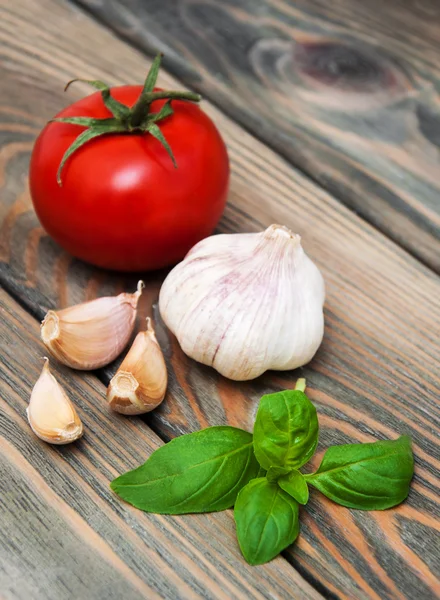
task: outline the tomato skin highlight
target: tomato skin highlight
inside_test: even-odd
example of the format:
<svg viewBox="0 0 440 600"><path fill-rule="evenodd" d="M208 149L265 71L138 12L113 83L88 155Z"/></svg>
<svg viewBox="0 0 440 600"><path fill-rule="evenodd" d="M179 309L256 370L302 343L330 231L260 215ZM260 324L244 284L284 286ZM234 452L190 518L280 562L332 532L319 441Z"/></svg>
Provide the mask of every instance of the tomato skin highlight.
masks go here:
<svg viewBox="0 0 440 600"><path fill-rule="evenodd" d="M179 262L193 245L212 233L222 214L226 203L229 183L229 162L225 144L211 119L194 103L181 100L172 100L174 113L158 124L173 152L178 168L174 167L170 157L161 143L148 133L107 134L86 143L68 159L62 172L62 186L58 186L56 174L64 153L85 128L75 125L53 122L47 124L38 137L33 150L30 167L30 187L33 204L40 222L51 237L70 254L96 266L123 271L141 271L161 268ZM56 117L76 116L104 118L112 116L103 103L100 92L96 92L62 110ZM111 89L112 96L129 107L134 106L143 86L123 86ZM166 100L157 100L152 103L151 112L158 112Z"/></svg>

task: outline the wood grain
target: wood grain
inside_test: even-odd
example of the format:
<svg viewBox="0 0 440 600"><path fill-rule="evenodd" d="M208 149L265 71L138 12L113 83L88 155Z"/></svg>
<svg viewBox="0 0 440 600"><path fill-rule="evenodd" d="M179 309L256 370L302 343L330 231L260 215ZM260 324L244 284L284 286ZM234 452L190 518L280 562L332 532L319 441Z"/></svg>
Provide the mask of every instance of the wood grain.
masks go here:
<svg viewBox="0 0 440 600"><path fill-rule="evenodd" d="M146 420L163 439L213 424L228 423L251 429L258 401L263 393L293 386L298 375L307 376L310 395L318 408L321 427L320 454L329 444L397 437L402 432L413 436L417 472L409 500L397 510L380 513L360 513L339 508L315 494L304 512L301 538L286 556L319 590L338 598L436 598L438 587L435 577L438 552L432 551L438 538L439 492L439 349L438 345L440 281L437 276L322 190L205 101L204 108L212 116L227 141L233 169L229 203L220 225L220 231L256 231L273 222L284 223L302 234L305 249L321 268L327 283L326 328L324 343L314 361L299 373L269 374L252 383L233 384L183 356L176 342L161 325L154 302L164 273L146 275L147 293L142 302L141 315L153 312L169 367L169 391L165 403ZM70 258L42 233L30 204L26 186L27 163L34 136L47 118L89 89L80 87L65 97L61 92L64 82L74 76L100 78L114 84L141 80L148 66L144 58L73 7L49 0L34 4L27 0L19 0L5 9L0 25L0 36L9 60L3 66L0 105L2 112L2 169L2 258L0 276L5 286L34 315L41 319L46 309L134 287L135 280L98 271ZM164 72L160 84L171 88L178 84ZM106 382L112 371L111 367L99 375ZM32 20L22 16L32 12Z"/></svg>
<svg viewBox="0 0 440 600"><path fill-rule="evenodd" d="M438 272L440 268L440 204L439 200L440 132L439 76L440 52L440 7L434 1L404 2L397 0L359 2L346 0L330 3L324 0L224 0L170 0L166 2L134 0L76 0L124 38L151 55L159 49L166 53L166 67L200 92L346 204Z"/></svg>
<svg viewBox="0 0 440 600"><path fill-rule="evenodd" d="M322 597L281 557L258 569L248 566L242 559L237 545L231 512L177 518L145 514L120 501L110 490L109 483L115 476L141 463L162 443L142 420L125 418L110 411L105 402L105 388L93 375L78 375L51 362L52 372L68 390L85 428L85 436L76 444L65 446L51 446L37 439L28 425L25 411L32 387L41 372L44 347L40 341L38 322L17 305L5 292L0 291L0 350L3 361L0 384L0 443L1 493L0 512L2 527L0 546L0 591L3 598L63 599L67 598L110 599L201 598L236 599L291 598L291 590L295 588L295 599L318 600Z"/></svg>

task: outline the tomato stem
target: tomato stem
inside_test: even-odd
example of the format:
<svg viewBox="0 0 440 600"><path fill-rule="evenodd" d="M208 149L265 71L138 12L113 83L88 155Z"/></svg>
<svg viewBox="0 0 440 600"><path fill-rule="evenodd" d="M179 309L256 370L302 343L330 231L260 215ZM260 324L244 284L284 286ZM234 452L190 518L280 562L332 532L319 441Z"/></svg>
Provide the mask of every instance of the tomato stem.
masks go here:
<svg viewBox="0 0 440 600"><path fill-rule="evenodd" d="M154 91L162 60L163 54L158 53L154 59L146 78L142 91L136 103L133 107L129 117L129 121L132 128L140 127L149 113L151 103L155 100L162 99L175 99L188 100L198 102L201 98L199 94L183 91L167 91L163 90L155 92Z"/></svg>
<svg viewBox="0 0 440 600"><path fill-rule="evenodd" d="M161 143L169 155L175 167L177 166L172 150L163 134L157 125L158 122L172 115L171 101L176 99L197 102L201 100L200 94L186 91L160 90L154 91L163 55L159 53L154 59L146 78L142 91L135 105L131 108L121 103L112 97L110 88L103 82L96 80L88 80L76 79L72 80L66 85L65 90L75 81L82 81L87 83L100 91L104 105L112 114L113 118L95 119L84 117L58 118L52 121L78 125L86 128L75 140L67 150L62 158L57 174L58 185L62 185L61 173L66 162L79 148L90 140L105 134L116 133L130 133L139 131L149 133ZM151 113L151 105L155 100L168 99L158 113Z"/></svg>
<svg viewBox="0 0 440 600"><path fill-rule="evenodd" d="M167 99L171 100L175 99L192 101L197 102L201 99L200 95L192 92L168 91L157 91L144 96L141 102L139 102L134 106L129 118L131 127L135 129L140 126L145 119L146 115L148 115L150 106L153 101L161 99Z"/></svg>

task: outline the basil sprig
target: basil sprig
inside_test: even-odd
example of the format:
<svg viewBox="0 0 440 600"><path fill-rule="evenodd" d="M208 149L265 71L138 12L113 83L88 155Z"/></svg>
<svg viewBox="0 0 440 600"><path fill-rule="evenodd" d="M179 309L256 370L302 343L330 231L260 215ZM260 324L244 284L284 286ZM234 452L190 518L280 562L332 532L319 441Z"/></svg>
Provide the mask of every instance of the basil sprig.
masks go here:
<svg viewBox="0 0 440 600"><path fill-rule="evenodd" d="M316 449L319 430L316 410L304 392L306 382L300 378L295 389L263 396L257 413L253 435L243 430L227 426L213 427L177 438L155 451L143 465L115 479L111 484L112 489L123 499L144 511L165 514L177 514L219 511L233 506L239 545L246 560L253 565L269 561L294 541L299 533L299 504L307 504L309 496L309 485L316 488L333 501L346 507L364 510L383 510L401 503L408 495L413 472L413 459L410 438L404 435L393 441L333 446L327 450L317 472L304 475L298 469L311 459Z"/></svg>

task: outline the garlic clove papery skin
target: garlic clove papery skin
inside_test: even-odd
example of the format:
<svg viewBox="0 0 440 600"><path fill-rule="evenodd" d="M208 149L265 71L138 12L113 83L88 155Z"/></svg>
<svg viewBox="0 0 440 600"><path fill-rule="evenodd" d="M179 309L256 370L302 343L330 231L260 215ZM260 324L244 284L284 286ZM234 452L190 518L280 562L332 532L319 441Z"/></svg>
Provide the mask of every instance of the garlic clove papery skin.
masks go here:
<svg viewBox="0 0 440 600"><path fill-rule="evenodd" d="M111 410L127 415L139 415L150 411L157 407L164 399L167 387L167 371L164 358L149 317L147 320L147 330L138 333L127 355L109 384L107 392L107 397Z"/></svg>
<svg viewBox="0 0 440 600"><path fill-rule="evenodd" d="M214 367L219 373L233 380L248 380L257 377L269 369L288 370L304 365L312 359L322 340L324 328L323 306L325 298L325 287L321 273L302 249L300 237L281 225L271 225L265 232L251 234L225 234L209 237L197 244L179 265L170 272L161 289L159 301L160 313L167 326L176 336L185 354L202 363Z"/></svg>
<svg viewBox="0 0 440 600"><path fill-rule="evenodd" d="M80 370L91 370L105 366L117 358L129 341L134 329L136 317L137 305L144 285L141 280L135 293L122 293L117 296L100 298L64 309L57 311L50 310L46 315L41 326L41 338L52 355L65 365Z"/></svg>
<svg viewBox="0 0 440 600"><path fill-rule="evenodd" d="M51 373L49 367L49 361L45 357L45 363L40 376L32 391L27 413L29 424L36 435L45 442L58 445L71 443L83 435L83 426L72 403L62 387Z"/></svg>

